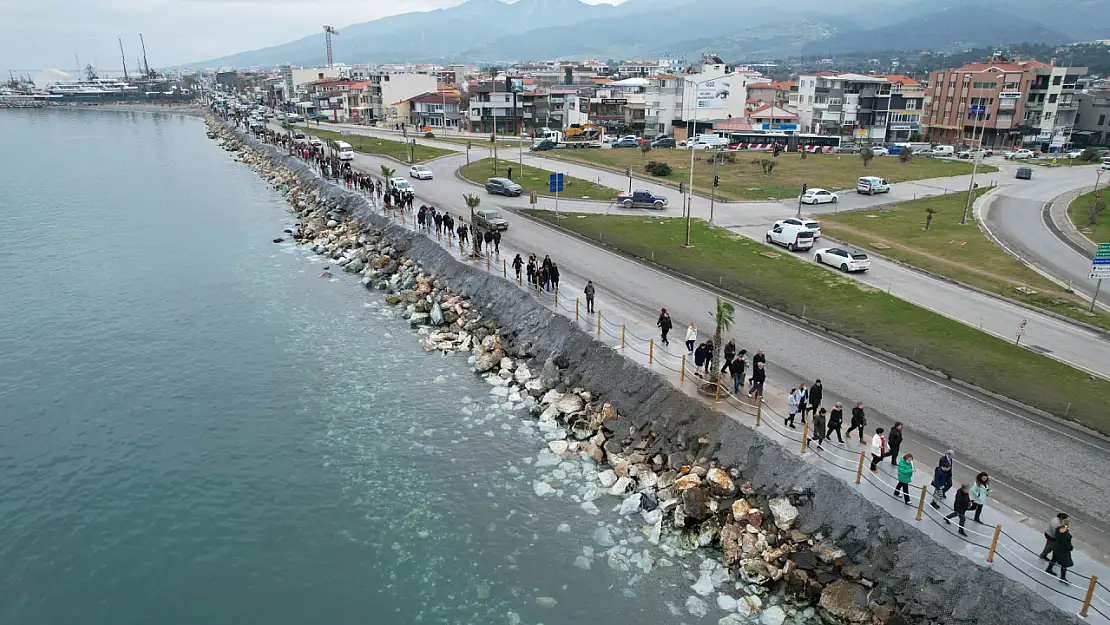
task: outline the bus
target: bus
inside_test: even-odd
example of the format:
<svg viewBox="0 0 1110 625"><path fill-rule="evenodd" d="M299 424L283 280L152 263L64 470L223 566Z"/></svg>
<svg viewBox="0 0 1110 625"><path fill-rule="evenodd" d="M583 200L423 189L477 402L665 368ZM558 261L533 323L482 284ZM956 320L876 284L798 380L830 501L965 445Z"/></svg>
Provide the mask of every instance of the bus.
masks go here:
<svg viewBox="0 0 1110 625"><path fill-rule="evenodd" d="M832 153L839 152L841 147L841 137L833 135L823 135L800 133L768 132L751 131L747 132L736 132L718 133L727 138L729 142L728 150L771 151L776 144L787 151L798 151L802 149L812 153Z"/></svg>

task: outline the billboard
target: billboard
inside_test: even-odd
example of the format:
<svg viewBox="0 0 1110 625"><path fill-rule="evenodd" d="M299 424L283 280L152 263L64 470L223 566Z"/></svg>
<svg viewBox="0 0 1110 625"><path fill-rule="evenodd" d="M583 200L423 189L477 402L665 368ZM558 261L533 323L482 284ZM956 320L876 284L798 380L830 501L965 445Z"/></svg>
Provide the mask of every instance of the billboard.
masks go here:
<svg viewBox="0 0 1110 625"><path fill-rule="evenodd" d="M510 93L520 93L524 91L524 81L523 77L507 77L507 88Z"/></svg>
<svg viewBox="0 0 1110 625"><path fill-rule="evenodd" d="M718 79L704 82L695 86L696 93L695 96L696 108L701 109L727 109L730 93L728 83L724 80Z"/></svg>

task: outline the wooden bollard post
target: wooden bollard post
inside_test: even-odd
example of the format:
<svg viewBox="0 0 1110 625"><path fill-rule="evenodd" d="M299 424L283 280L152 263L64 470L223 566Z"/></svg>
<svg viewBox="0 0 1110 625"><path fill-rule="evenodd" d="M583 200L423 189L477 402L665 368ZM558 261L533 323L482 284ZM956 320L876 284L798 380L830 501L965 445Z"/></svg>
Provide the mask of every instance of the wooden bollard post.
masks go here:
<svg viewBox="0 0 1110 625"><path fill-rule="evenodd" d="M491 268L491 262L489 254L487 253L486 257L487 263L487 272L489 272Z"/></svg>
<svg viewBox="0 0 1110 625"><path fill-rule="evenodd" d="M1087 617L1088 610L1093 597L1094 591L1098 581L1097 575L1091 575L1090 581L1082 607L1079 615L1085 618Z"/></svg>
<svg viewBox="0 0 1110 625"><path fill-rule="evenodd" d="M857 485L861 484L862 475L865 459L865 452L861 451L859 461L855 483Z"/></svg>
<svg viewBox="0 0 1110 625"><path fill-rule="evenodd" d="M578 322L579 320L579 298L576 297L575 302L575 321Z"/></svg>
<svg viewBox="0 0 1110 625"><path fill-rule="evenodd" d="M624 349L625 347L625 324L621 324L621 348Z"/></svg>
<svg viewBox="0 0 1110 625"><path fill-rule="evenodd" d="M685 373L686 359L686 355L683 353L682 357L680 373L680 384L684 382Z"/></svg>
<svg viewBox="0 0 1110 625"><path fill-rule="evenodd" d="M507 279L507 261L503 260L503 277Z"/></svg>
<svg viewBox="0 0 1110 625"><path fill-rule="evenodd" d="M927 486L923 485L921 487L921 492L916 516L916 520L919 521L922 519L924 505L925 503L927 488Z"/></svg>
<svg viewBox="0 0 1110 625"><path fill-rule="evenodd" d="M654 340L653 338L649 340L649 365L653 364L654 354Z"/></svg>
<svg viewBox="0 0 1110 625"><path fill-rule="evenodd" d="M993 563L993 559L996 552L997 545L1001 531L1001 526L999 523L995 528L995 529L990 546L988 555L987 560L988 563Z"/></svg>
<svg viewBox="0 0 1110 625"><path fill-rule="evenodd" d="M555 306L558 307L558 291L556 288L553 292L553 297Z"/></svg>
<svg viewBox="0 0 1110 625"><path fill-rule="evenodd" d="M762 401L760 397L757 396L756 399L757 403L756 404L756 417L755 426L759 428L761 421Z"/></svg>
<svg viewBox="0 0 1110 625"><path fill-rule="evenodd" d="M802 451L802 454L805 454L807 450L809 423L804 421L803 426Z"/></svg>
<svg viewBox="0 0 1110 625"><path fill-rule="evenodd" d="M522 287L523 286L522 277L519 273L518 275L518 286Z"/></svg>
<svg viewBox="0 0 1110 625"><path fill-rule="evenodd" d="M721 388L720 379L720 375L717 375L716 380L715 399L715 403L720 403L720 394Z"/></svg>
<svg viewBox="0 0 1110 625"><path fill-rule="evenodd" d="M597 336L600 337L601 333L601 314L598 310L597 315Z"/></svg>

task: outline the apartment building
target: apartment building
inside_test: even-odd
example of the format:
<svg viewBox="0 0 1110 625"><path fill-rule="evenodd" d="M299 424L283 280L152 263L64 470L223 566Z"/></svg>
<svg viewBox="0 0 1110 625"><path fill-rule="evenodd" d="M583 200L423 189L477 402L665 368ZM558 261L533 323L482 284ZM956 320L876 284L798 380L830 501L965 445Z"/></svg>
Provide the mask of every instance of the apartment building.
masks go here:
<svg viewBox="0 0 1110 625"><path fill-rule="evenodd" d="M395 103L402 102L424 93L437 92L437 72L420 73L379 68L369 72L368 86L365 90L363 104L365 106L364 121L387 121L396 117Z"/></svg>
<svg viewBox="0 0 1110 625"><path fill-rule="evenodd" d="M1079 106L1078 93L1079 78L1086 73L1086 68L1066 68L1035 61L1010 61L1000 58L992 58L983 62L931 73L925 100L925 126L930 140L957 145L981 145L995 147L1022 146L1045 151L1061 149L1069 143Z"/></svg>
<svg viewBox="0 0 1110 625"><path fill-rule="evenodd" d="M495 131L504 134L516 134L524 116L524 98L518 94L514 101L514 94L510 92L505 80L493 80L481 84L471 90L470 105L468 116L470 131L488 133Z"/></svg>
<svg viewBox="0 0 1110 625"><path fill-rule="evenodd" d="M420 129L427 128L430 132L453 131L458 131L463 117L460 111L460 101L458 97L438 92L428 92L408 99L408 117L413 125Z"/></svg>
<svg viewBox="0 0 1110 625"><path fill-rule="evenodd" d="M1078 146L1105 146L1110 145L1110 88L1088 91L1078 94L1079 108L1075 122L1075 130L1072 134L1072 142Z"/></svg>
<svg viewBox="0 0 1110 625"><path fill-rule="evenodd" d="M896 74L884 76L891 83L891 91L888 122L887 142L909 141L913 136L921 134L924 109L925 88L919 82L907 76Z"/></svg>
<svg viewBox="0 0 1110 625"><path fill-rule="evenodd" d="M841 136L843 141L869 144L885 142L889 117L892 85L886 77L840 72L819 72L814 74L798 76L797 107L801 132Z"/></svg>
<svg viewBox="0 0 1110 625"><path fill-rule="evenodd" d="M748 85L747 90L748 104L756 108L768 105L781 108L796 108L796 96L798 88L797 83L789 81L779 82L754 82ZM791 94L795 94L795 102L791 102Z"/></svg>
<svg viewBox="0 0 1110 625"><path fill-rule="evenodd" d="M660 74L647 77L648 85L645 91L645 121L644 132L646 136L672 135L674 121L680 117L682 106L682 100L684 89L684 80L678 76L669 74Z"/></svg>

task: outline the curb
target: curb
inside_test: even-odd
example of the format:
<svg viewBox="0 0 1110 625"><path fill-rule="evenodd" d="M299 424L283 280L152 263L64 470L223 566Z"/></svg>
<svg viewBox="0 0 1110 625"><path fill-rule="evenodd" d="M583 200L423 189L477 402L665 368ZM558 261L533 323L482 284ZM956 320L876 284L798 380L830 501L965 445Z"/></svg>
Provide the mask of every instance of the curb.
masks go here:
<svg viewBox="0 0 1110 625"><path fill-rule="evenodd" d="M1048 202L1045 209L1048 219L1053 223L1050 227L1055 235L1061 238L1074 249L1086 255L1093 255L1097 248L1097 243L1081 232L1071 220L1068 214L1071 204L1086 192L1082 189L1076 189L1057 196ZM1058 220L1055 209L1058 203L1071 194L1075 194L1061 212L1062 219Z"/></svg>
<svg viewBox="0 0 1110 625"><path fill-rule="evenodd" d="M948 382L1014 408L1026 411L1059 425L1105 441L1110 441L1110 435L1095 431L1082 424L1063 418L1039 408L1030 406L963 380L862 342L858 339L836 332L811 321L768 306L762 303L684 274L645 258L630 254L604 243L596 241L558 224L551 223L520 211L515 211L518 215L535 223L552 228L586 243L606 250L724 297L737 300L750 308L758 309L777 319L805 326L852 345L877 357L893 361L939 380Z"/></svg>

